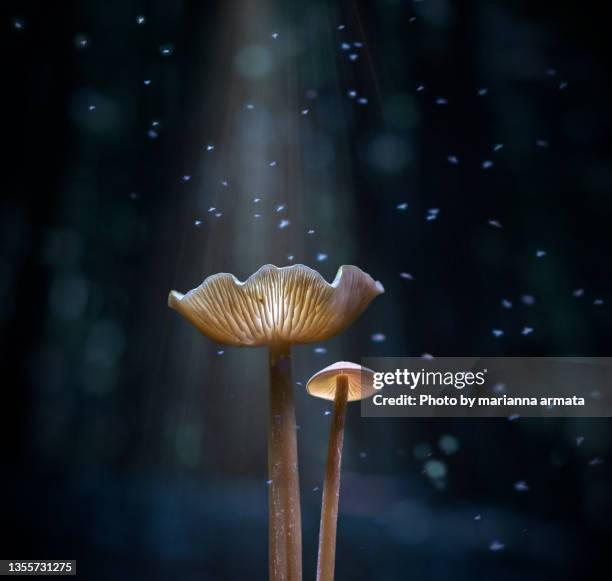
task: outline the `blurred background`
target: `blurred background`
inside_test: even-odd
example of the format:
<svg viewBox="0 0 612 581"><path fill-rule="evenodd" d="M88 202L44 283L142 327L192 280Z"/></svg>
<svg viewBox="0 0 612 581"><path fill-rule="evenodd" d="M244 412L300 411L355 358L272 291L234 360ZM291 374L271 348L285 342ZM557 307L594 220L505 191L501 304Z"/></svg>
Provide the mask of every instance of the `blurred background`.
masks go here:
<svg viewBox="0 0 612 581"><path fill-rule="evenodd" d="M263 264L308 264L331 280L341 264L356 264L387 287L354 326L328 343L294 348L294 361L301 469L305 579L314 578L319 512L330 407L304 393L308 377L329 363L369 356L609 356L612 189L612 92L609 25L596 6L553 1L347 0L104 1L8 2L2 4L4 182L0 206L0 319L2 376L2 446L0 508L3 527L2 559L78 559L79 574L88 580L265 579L267 574L267 511L266 458L267 360L265 350L229 348L211 343L166 306L168 290L188 291L213 272L231 272L243 280ZM381 581L463 579L530 580L601 578L611 542L612 424L607 420L481 420L367 419L352 405L347 423L337 556L337 578Z"/></svg>

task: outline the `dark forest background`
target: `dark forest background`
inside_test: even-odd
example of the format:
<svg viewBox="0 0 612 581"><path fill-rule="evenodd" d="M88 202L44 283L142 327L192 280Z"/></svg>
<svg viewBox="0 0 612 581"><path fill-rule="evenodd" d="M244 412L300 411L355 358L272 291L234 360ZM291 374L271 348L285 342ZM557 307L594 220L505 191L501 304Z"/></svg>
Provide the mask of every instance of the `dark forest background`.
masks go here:
<svg viewBox="0 0 612 581"><path fill-rule="evenodd" d="M263 264L307 263L331 280L340 264L355 264L382 281L387 290L349 331L326 344L297 347L294 358L301 459L305 578L313 578L328 417L326 403L307 396L302 384L317 370L339 359L358 361L365 356L609 356L612 204L612 92L609 24L600 5L526 0L230 1L86 1L2 3L3 184L0 205L0 319L2 375L0 493L3 559L77 559L80 576L87 579L264 579L267 571L266 406L266 356L262 350L230 349L212 344L165 306L169 289L186 291L214 272L233 272L242 280ZM400 580L485 579L529 581L602 578L610 547L612 425L608 419L426 420L361 418L356 405L348 418L338 544L337 579Z"/></svg>

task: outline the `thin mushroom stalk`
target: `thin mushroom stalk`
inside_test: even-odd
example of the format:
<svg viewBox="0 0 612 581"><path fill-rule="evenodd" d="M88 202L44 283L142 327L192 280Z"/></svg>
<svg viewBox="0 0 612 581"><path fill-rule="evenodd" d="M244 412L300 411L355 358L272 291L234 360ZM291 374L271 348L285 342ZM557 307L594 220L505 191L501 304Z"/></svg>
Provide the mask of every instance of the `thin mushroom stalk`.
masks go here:
<svg viewBox="0 0 612 581"><path fill-rule="evenodd" d="M342 453L344 437L344 429L349 386L348 375L342 374L336 377L336 391L328 447L328 452L324 485L320 525L317 570L317 581L332 581L334 577L337 527Z"/></svg>
<svg viewBox="0 0 612 581"><path fill-rule="evenodd" d="M307 390L311 395L334 402L328 445L328 451L322 500L317 567L317 581L334 581L336 545L340 487L342 454L345 428L347 402L360 400L371 396L375 391L373 387L373 371L352 362L337 362L316 373L307 383Z"/></svg>
<svg viewBox="0 0 612 581"><path fill-rule="evenodd" d="M269 505L269 557L270 579L293 581L302 579L301 526L301 517L299 484L295 409L291 376L291 358L289 345L270 346L269 353L270 377L268 444Z"/></svg>
<svg viewBox="0 0 612 581"><path fill-rule="evenodd" d="M177 311L207 337L220 344L247 347L267 346L269 350L270 376L268 449L269 495L269 581L302 581L301 525L295 411L292 391L290 345L324 341L346 329L384 289L381 284L355 266L341 266L333 283L327 283L319 273L303 265L278 268L272 265L265 265L243 282L231 274L221 273L206 278L201 285L185 294L171 290L168 300L169 306Z"/></svg>

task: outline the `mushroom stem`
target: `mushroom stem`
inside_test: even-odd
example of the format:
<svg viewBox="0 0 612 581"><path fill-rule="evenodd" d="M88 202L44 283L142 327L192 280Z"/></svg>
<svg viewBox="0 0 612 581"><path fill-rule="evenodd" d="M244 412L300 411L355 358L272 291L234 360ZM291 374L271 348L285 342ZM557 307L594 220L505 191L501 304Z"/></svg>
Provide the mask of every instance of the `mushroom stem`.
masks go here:
<svg viewBox="0 0 612 581"><path fill-rule="evenodd" d="M270 374L270 389L268 453L269 496L269 581L302 581L301 526L301 517L298 466L295 412L291 374L291 358L289 345L270 346L269 354Z"/></svg>
<svg viewBox="0 0 612 581"><path fill-rule="evenodd" d="M320 527L317 570L317 581L333 581L335 564L336 540L341 466L345 419L348 396L349 382L348 375L341 374L336 377L336 389L334 403L334 408L329 439L327 461L322 503Z"/></svg>

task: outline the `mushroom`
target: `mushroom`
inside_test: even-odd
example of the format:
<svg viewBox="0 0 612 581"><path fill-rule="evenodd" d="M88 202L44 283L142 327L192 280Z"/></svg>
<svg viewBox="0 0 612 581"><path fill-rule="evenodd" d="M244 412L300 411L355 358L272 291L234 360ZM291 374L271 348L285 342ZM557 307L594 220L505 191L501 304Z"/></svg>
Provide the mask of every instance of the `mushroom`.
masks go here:
<svg viewBox="0 0 612 581"><path fill-rule="evenodd" d="M183 295L175 290L170 292L168 304L214 342L236 346L266 346L269 350L270 386L268 440L269 506L269 557L270 579L274 581L298 581L302 579L301 560L301 526L295 413L291 375L291 345L323 341L339 333L353 322L376 296L384 292L383 286L355 266L341 266L332 284L327 283L319 273L303 265L279 268L266 264L243 283L227 272L210 276L198 287Z"/></svg>
<svg viewBox="0 0 612 581"><path fill-rule="evenodd" d="M307 392L316 397L333 401L334 405L329 438L327 460L322 502L319 539L317 570L317 581L332 581L334 577L337 526L341 464L347 402L364 399L373 395L376 391L373 387L373 371L352 362L337 362L323 369L310 378L307 384Z"/></svg>

